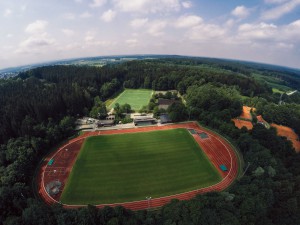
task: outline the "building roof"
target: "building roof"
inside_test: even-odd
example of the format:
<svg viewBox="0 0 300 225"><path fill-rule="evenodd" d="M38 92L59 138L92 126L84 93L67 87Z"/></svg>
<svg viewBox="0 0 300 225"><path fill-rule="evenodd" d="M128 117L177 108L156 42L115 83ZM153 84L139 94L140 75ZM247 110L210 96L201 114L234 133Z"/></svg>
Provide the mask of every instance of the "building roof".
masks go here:
<svg viewBox="0 0 300 225"><path fill-rule="evenodd" d="M114 124L114 120L100 120L96 123L99 125L105 125Z"/></svg>
<svg viewBox="0 0 300 225"><path fill-rule="evenodd" d="M159 98L158 100L158 104L161 105L172 105L174 103L179 102L179 100L171 99L167 99Z"/></svg>
<svg viewBox="0 0 300 225"><path fill-rule="evenodd" d="M134 118L134 123L139 122L155 121L156 121L156 119L152 117L144 116L139 116Z"/></svg>

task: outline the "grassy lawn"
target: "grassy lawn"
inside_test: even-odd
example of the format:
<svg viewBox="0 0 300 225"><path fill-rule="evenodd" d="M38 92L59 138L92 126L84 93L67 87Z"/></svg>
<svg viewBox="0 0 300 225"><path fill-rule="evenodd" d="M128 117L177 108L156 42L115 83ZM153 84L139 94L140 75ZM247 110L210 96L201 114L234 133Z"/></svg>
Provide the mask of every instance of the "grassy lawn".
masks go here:
<svg viewBox="0 0 300 225"><path fill-rule="evenodd" d="M94 204L123 202L137 200L144 200L146 196L159 197L179 193L196 189L214 184L220 181L221 177L217 171L207 158L194 139L185 128L163 131L156 131L144 133L140 133L109 135L93 137L89 137L84 143L69 177L65 188L61 198L61 203L72 204Z"/></svg>
<svg viewBox="0 0 300 225"><path fill-rule="evenodd" d="M144 105L148 105L149 102L153 91L148 89L126 89L112 102L111 102L108 108L110 109L114 107L116 103L120 103L118 104L122 105L126 103L130 104L132 109L134 110L138 110L142 108Z"/></svg>
<svg viewBox="0 0 300 225"><path fill-rule="evenodd" d="M105 101L106 108L107 107L108 107L112 104L115 99L109 99Z"/></svg>
<svg viewBox="0 0 300 225"><path fill-rule="evenodd" d="M283 94L285 92L283 91L282 91L276 88L272 88L272 92L275 93Z"/></svg>

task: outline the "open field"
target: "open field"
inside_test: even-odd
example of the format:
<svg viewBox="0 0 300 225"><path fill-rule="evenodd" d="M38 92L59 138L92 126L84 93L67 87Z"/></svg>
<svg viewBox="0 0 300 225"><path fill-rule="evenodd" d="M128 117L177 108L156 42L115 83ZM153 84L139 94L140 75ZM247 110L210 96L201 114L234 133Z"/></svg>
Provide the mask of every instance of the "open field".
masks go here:
<svg viewBox="0 0 300 225"><path fill-rule="evenodd" d="M278 93L281 94L285 93L285 92L276 88L272 88L272 92L274 93Z"/></svg>
<svg viewBox="0 0 300 225"><path fill-rule="evenodd" d="M171 130L129 134L107 135L87 138L83 145L69 178L61 198L62 202L68 204L93 204L123 202L145 199L146 196L159 197L184 192L212 185L220 181L221 177L214 166L211 164L190 133L185 129L175 129Z"/></svg>
<svg viewBox="0 0 300 225"><path fill-rule="evenodd" d="M142 108L143 106L148 105L149 102L152 95L153 91L148 89L125 89L121 94L112 101L108 107L110 109L114 107L116 103L120 103L118 104L122 105L127 103L131 105L132 110L138 110Z"/></svg>
<svg viewBox="0 0 300 225"><path fill-rule="evenodd" d="M240 129L244 126L249 130L250 130L254 127L253 126L252 122L238 119L232 119L232 120L235 124L236 127Z"/></svg>
<svg viewBox="0 0 300 225"><path fill-rule="evenodd" d="M252 118L251 114L250 112L252 108L247 106L243 106L243 111L241 115L239 117L243 119L250 120L251 122Z"/></svg>
<svg viewBox="0 0 300 225"><path fill-rule="evenodd" d="M277 129L277 133L279 136L283 136L285 137L292 142L294 147L297 152L300 152L300 143L298 135L289 127L285 126L279 125L272 123L271 126L276 128Z"/></svg>

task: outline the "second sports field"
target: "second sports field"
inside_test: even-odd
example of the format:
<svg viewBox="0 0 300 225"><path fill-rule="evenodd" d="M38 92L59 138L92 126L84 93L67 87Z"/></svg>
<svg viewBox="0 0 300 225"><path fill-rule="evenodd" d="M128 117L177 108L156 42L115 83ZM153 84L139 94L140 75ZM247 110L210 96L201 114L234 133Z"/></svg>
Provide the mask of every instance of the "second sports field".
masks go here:
<svg viewBox="0 0 300 225"><path fill-rule="evenodd" d="M114 107L116 103L119 103L121 105L126 104L126 103L131 105L132 110L138 110L142 108L144 106L148 105L149 102L152 95L153 91L148 89L125 89L109 106L108 108L110 109Z"/></svg>

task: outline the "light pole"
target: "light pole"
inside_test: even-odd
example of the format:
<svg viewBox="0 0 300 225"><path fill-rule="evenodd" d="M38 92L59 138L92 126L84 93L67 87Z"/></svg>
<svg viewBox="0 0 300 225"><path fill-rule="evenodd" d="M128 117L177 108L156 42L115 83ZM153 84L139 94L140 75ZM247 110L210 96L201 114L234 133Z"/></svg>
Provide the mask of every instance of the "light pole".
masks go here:
<svg viewBox="0 0 300 225"><path fill-rule="evenodd" d="M244 175L247 171L250 165L250 162L248 162L248 164L244 172L241 177L245 176Z"/></svg>
<svg viewBox="0 0 300 225"><path fill-rule="evenodd" d="M150 205L151 197L146 197L146 198L148 201L148 211L150 209Z"/></svg>

